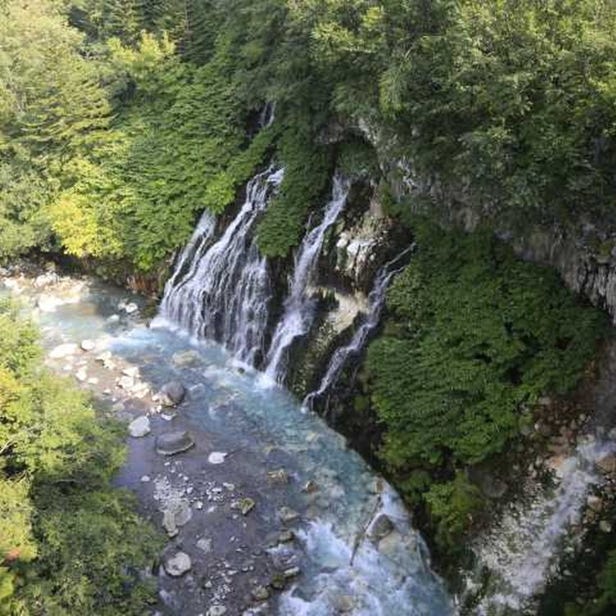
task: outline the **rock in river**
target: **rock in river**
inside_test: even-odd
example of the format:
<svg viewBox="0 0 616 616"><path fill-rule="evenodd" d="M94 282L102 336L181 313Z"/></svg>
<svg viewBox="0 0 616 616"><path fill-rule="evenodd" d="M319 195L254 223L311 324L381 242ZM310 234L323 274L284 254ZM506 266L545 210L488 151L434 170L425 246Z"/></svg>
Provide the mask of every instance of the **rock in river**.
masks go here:
<svg viewBox="0 0 616 616"><path fill-rule="evenodd" d="M82 340L80 344L80 348L85 352L89 352L95 349L96 348L96 344L93 340L85 339L86 340Z"/></svg>
<svg viewBox="0 0 616 616"><path fill-rule="evenodd" d="M160 402L165 406L177 406L182 402L186 394L186 388L178 381L171 381L163 386L159 395Z"/></svg>
<svg viewBox="0 0 616 616"><path fill-rule="evenodd" d="M185 553L179 550L176 554L164 560L164 565L165 571L171 576L176 577L180 577L191 569L192 565L190 557Z"/></svg>
<svg viewBox="0 0 616 616"><path fill-rule="evenodd" d="M225 452L212 452L208 457L208 463L216 465L223 464L228 454Z"/></svg>
<svg viewBox="0 0 616 616"><path fill-rule="evenodd" d="M156 450L160 455L171 456L186 451L195 445L194 441L190 434L186 431L174 431L160 435L156 440Z"/></svg>
<svg viewBox="0 0 616 616"><path fill-rule="evenodd" d="M383 538L391 533L394 529L393 523L387 515L380 513L376 518L371 525L369 530L369 534L370 538L377 541Z"/></svg>
<svg viewBox="0 0 616 616"><path fill-rule="evenodd" d="M192 511L189 502L185 499L180 499L178 500L171 500L164 505L163 512L163 520L162 524L170 537L176 536L179 532L178 528L185 525L192 518Z"/></svg>
<svg viewBox="0 0 616 616"><path fill-rule="evenodd" d="M75 354L78 348L77 344L73 343L67 343L56 346L49 354L50 359L62 359L71 356Z"/></svg>
<svg viewBox="0 0 616 616"><path fill-rule="evenodd" d="M130 436L136 438L140 438L145 436L150 433L150 422L148 416L141 416L132 421L129 425L128 428Z"/></svg>
<svg viewBox="0 0 616 616"><path fill-rule="evenodd" d="M288 507L284 506L279 510L278 515L281 521L286 524L294 521L299 518L299 513L298 513Z"/></svg>

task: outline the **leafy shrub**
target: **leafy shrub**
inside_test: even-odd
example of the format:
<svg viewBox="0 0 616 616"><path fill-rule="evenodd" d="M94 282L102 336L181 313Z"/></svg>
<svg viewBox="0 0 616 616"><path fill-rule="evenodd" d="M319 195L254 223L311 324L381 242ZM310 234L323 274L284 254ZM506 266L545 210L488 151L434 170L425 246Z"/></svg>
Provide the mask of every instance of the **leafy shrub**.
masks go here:
<svg viewBox="0 0 616 616"><path fill-rule="evenodd" d="M150 586L142 581L140 571L152 563L158 547L155 531L135 514L135 501L128 493L113 489L110 482L124 459L123 430L119 425L98 419L84 395L63 381L49 375L42 366L36 333L30 324L18 317L16 309L6 303L0 303L0 563L0 614L50 613L93 614L142 614L153 595Z"/></svg>
<svg viewBox="0 0 616 616"><path fill-rule="evenodd" d="M285 169L285 173L278 195L269 206L257 230L258 242L261 251L264 255L285 257L291 249L299 244L309 212L322 204L322 197L330 177L331 167L331 155L328 149L322 146L314 145L313 136L310 131L300 125L298 128L289 128L284 131L279 144L279 156Z"/></svg>
<svg viewBox="0 0 616 616"><path fill-rule="evenodd" d="M451 460L474 464L500 451L517 430L520 404L533 402L545 391L564 393L576 384L593 353L606 321L598 311L581 305L562 285L553 271L516 260L509 249L487 235L466 236L461 233L447 233L428 226L420 226L418 234L419 250L411 263L395 282L389 294L388 303L394 321L404 328L402 336L383 336L370 347L367 366L373 378L373 398L377 412L387 429L382 455L393 469L403 469L417 460L437 465Z"/></svg>
<svg viewBox="0 0 616 616"><path fill-rule="evenodd" d="M458 472L453 481L439 484L433 484L425 496L431 516L436 527L436 539L440 545L455 549L463 533L473 523L473 515L481 508L483 501L479 489L471 484L464 473Z"/></svg>

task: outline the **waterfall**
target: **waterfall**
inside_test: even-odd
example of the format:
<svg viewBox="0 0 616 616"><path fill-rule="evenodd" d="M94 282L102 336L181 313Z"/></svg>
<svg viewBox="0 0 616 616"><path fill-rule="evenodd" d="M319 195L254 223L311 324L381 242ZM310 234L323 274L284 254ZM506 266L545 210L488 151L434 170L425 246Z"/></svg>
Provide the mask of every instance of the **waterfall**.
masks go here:
<svg viewBox="0 0 616 616"><path fill-rule="evenodd" d="M308 333L313 322L316 302L310 296L307 290L316 266L326 232L333 225L346 204L351 182L336 173L333 183L332 197L326 207L322 222L305 236L296 256L294 273L290 283L289 293L284 305L284 313L274 333L267 357L266 375L278 382L283 382L286 375L289 350L294 340Z"/></svg>
<svg viewBox="0 0 616 616"><path fill-rule="evenodd" d="M260 129L268 128L274 123L275 117L276 106L274 102L267 102L264 106L260 113L259 118L258 124Z"/></svg>
<svg viewBox="0 0 616 616"><path fill-rule="evenodd" d="M312 408L316 400L322 398L336 383L343 369L352 357L357 357L362 351L369 338L379 324L386 298L386 292L393 277L403 269L404 265L400 265L403 258L414 250L416 244L413 244L383 266L376 275L373 287L369 295L369 310L349 343L335 350L331 358L326 371L317 389L306 396L303 403L305 407Z"/></svg>
<svg viewBox="0 0 616 616"><path fill-rule="evenodd" d="M265 209L283 177L283 170L272 168L254 177L246 187L246 199L237 216L215 243L211 244L213 225L203 221L203 230L198 230L180 258L174 275L166 286L160 314L162 318L199 338L212 338L220 342L242 361L253 365L262 349L271 292L267 260L259 254L252 232L259 216ZM182 273L190 259L190 269Z"/></svg>
<svg viewBox="0 0 616 616"><path fill-rule="evenodd" d="M172 275L166 283L161 308L161 313L171 315L177 306L176 300L179 288L194 278L201 258L209 246L215 231L217 221L213 213L205 210L192 236L178 258Z"/></svg>
<svg viewBox="0 0 616 616"><path fill-rule="evenodd" d="M487 542L483 541L478 550L479 564L487 566L496 579L494 585L478 607L476 613L481 615L509 613L509 609L522 613L530 608L533 600L543 589L552 571L552 567L557 564L562 543L569 529L579 523L590 487L600 483L600 479L594 469L594 464L603 457L613 452L615 448L613 443L599 443L592 441L579 446L574 454L563 463L562 481L553 494L543 494L536 498L528 509L521 511L515 509L506 514L497 528L493 530ZM468 579L470 588L474 583Z"/></svg>

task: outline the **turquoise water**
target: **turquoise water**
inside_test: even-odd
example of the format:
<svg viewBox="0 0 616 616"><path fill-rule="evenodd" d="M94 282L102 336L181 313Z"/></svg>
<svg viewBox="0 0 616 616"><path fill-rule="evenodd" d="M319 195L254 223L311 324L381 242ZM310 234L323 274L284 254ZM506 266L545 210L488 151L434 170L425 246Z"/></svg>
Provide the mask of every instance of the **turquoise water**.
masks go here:
<svg viewBox="0 0 616 616"><path fill-rule="evenodd" d="M324 616L343 612L365 616L391 616L404 615L445 616L454 612L451 601L440 579L429 568L427 551L394 490L376 476L358 454L347 447L342 437L333 431L317 416L306 411L289 392L269 382L264 375L239 364L218 343L197 343L165 326L163 320L148 328L140 318L119 308L129 302L142 303L119 289L89 280L78 293L70 293L71 283L44 292L58 297L60 303L49 311L48 302L39 300L41 293L25 280L17 290L42 328L44 345L49 349L63 343L77 343L86 338L97 342L97 353L108 351L127 364L139 367L141 377L154 391L171 379L178 379L189 389L188 401L182 407L182 414L189 423L228 452L228 471L253 488L261 522L276 530L278 505L283 502L301 515L294 543L270 547L270 557L299 565L302 573L283 594L277 605L277 614ZM378 543L368 538L370 522L380 513L387 514L396 529ZM291 480L276 488L263 480L264 469L283 467ZM301 490L308 481L319 487L315 494ZM99 393L112 385L101 380L94 387ZM70 366L57 361L54 369L69 371ZM37 300L46 310L35 308Z"/></svg>

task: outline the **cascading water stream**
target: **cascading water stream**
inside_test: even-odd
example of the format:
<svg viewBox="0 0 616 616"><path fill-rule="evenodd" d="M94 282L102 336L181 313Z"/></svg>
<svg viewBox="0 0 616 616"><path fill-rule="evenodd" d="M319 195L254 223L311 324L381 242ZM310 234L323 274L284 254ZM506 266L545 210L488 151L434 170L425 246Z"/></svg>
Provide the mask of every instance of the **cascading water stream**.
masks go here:
<svg viewBox="0 0 616 616"><path fill-rule="evenodd" d="M245 202L234 220L225 230L220 239L210 246L211 232L210 227L204 223L205 233L201 233L202 240L191 241L182 255L176 273L167 286L160 313L161 319L177 326L198 338L209 338L221 341L238 359L253 365L262 349L271 292L267 259L260 254L252 232L259 216L266 208L282 179L284 170L272 168L254 177L247 185ZM194 254L191 265L185 275L181 273L190 254ZM205 249L197 249L194 253L191 244Z"/></svg>
<svg viewBox="0 0 616 616"><path fill-rule="evenodd" d="M525 613L532 608L533 601L543 589L551 573L551 567L557 563L562 543L569 529L579 522L590 487L601 482L594 468L596 462L616 450L614 443L597 442L593 441L578 446L576 453L563 463L562 481L553 494L546 494L534 499L530 507L522 511L511 511L492 532L487 541L483 540L478 552L479 564L488 567L495 581L475 612L480 615L505 614L512 610L516 613Z"/></svg>
<svg viewBox="0 0 616 616"><path fill-rule="evenodd" d="M214 234L216 226L216 217L206 209L203 214L191 238L178 257L173 273L165 286L164 296L161 305L161 313L170 314L178 307L176 300L180 288L193 279L197 274L197 270L201 259L209 246Z"/></svg>
<svg viewBox="0 0 616 616"><path fill-rule="evenodd" d="M362 351L369 338L379 324L386 298L386 294L393 277L403 269L401 262L403 258L414 250L414 245L412 245L382 267L376 276L373 288L369 295L369 311L349 343L335 350L331 358L325 374L322 378L318 389L308 394L305 398L303 404L310 409L316 400L327 394L336 383L348 361L353 357L357 357Z"/></svg>
<svg viewBox="0 0 616 616"><path fill-rule="evenodd" d="M267 367L265 371L269 377L279 383L283 382L287 372L288 354L291 346L296 339L307 334L314 320L316 302L310 296L307 289L313 275L327 230L334 224L346 204L350 187L350 181L336 173L333 183L332 197L326 207L322 222L305 236L296 257L294 272L290 285L289 294L285 302L284 313L274 333L267 357Z"/></svg>

